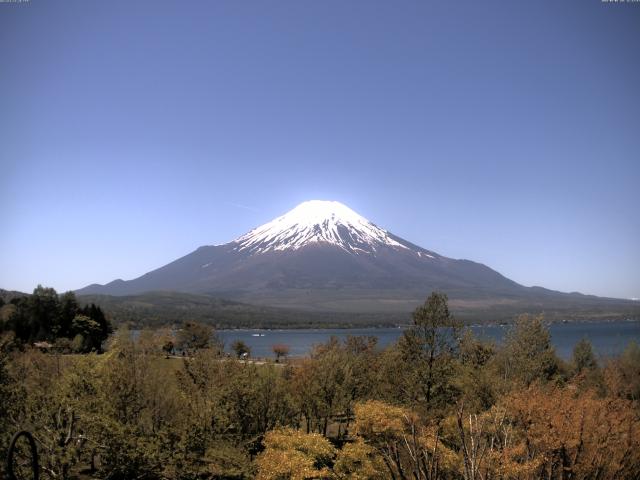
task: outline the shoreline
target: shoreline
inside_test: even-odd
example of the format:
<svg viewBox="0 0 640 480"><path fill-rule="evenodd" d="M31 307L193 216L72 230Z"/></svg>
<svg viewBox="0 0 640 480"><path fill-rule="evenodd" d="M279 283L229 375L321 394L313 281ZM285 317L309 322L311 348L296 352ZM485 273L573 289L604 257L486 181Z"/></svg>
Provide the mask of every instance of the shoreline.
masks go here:
<svg viewBox="0 0 640 480"><path fill-rule="evenodd" d="M236 331L240 332L257 331L295 331L308 330L312 331L317 330L347 330L398 329L410 328L413 324L407 322L407 324L383 325L360 325L356 326L350 325L320 326L306 325L300 326L290 325L286 327L243 327L239 328L225 327L214 327L217 332L226 331ZM638 318L601 318L570 320L555 320L543 321L547 325L570 324L590 324L623 322L628 323L640 323L640 317ZM509 322L471 323L462 323L462 328L504 327L512 326L516 320ZM156 329L161 327L148 327L150 329ZM144 327L139 329L141 330L148 328Z"/></svg>

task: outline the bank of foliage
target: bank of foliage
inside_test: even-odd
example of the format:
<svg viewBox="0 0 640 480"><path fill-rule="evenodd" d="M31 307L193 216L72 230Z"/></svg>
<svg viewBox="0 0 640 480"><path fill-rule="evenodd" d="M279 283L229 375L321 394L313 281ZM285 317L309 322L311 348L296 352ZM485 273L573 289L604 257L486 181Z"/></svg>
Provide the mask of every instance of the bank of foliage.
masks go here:
<svg viewBox="0 0 640 480"><path fill-rule="evenodd" d="M336 338L316 347L308 358L280 363L256 364L222 356L219 345L193 344L191 354L182 359L166 358L170 332L162 330L144 332L134 340L130 332L121 329L111 338L105 355L51 355L32 348L23 352L11 349L11 337L4 337L0 362L0 438L4 449L9 432L24 429L34 432L40 451L43 477L129 479L180 479L255 478L263 480L324 478L331 479L634 479L640 474L640 348L632 343L618 359L598 360L586 340L579 343L568 363L557 358L541 317L522 317L514 324L502 347L482 341L461 328L449 314L445 297L434 293L414 315L414 325L396 344L381 350L371 337L351 337L340 343ZM207 337L192 326L185 340Z"/></svg>
<svg viewBox="0 0 640 480"><path fill-rule="evenodd" d="M116 326L126 324L137 329L162 327L168 324L179 324L190 321L211 325L218 329L249 328L253 329L276 328L342 328L391 327L407 321L406 314L398 313L374 313L309 311L247 304L206 295L198 295L181 292L157 291L125 296L93 295L82 295L78 298L85 303L94 303L110 314Z"/></svg>
<svg viewBox="0 0 640 480"><path fill-rule="evenodd" d="M46 288L39 285L31 295L15 296L6 302L0 298L0 333L11 332L15 341L25 346L37 343L43 348L51 348L65 352L87 353L93 351L101 351L104 342L112 332L112 327L101 308L92 303L81 307L73 291L60 295L52 288Z"/></svg>

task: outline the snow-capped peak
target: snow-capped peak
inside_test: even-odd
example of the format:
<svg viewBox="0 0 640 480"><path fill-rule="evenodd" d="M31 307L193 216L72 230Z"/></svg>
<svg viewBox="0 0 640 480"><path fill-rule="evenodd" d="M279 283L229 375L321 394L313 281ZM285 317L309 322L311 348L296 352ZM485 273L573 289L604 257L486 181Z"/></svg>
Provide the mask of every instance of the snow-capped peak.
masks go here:
<svg viewBox="0 0 640 480"><path fill-rule="evenodd" d="M313 200L302 203L284 215L253 230L235 240L237 251L249 251L253 253L262 253L270 251L296 250L309 244L318 243L332 244L346 251L354 253L374 253L377 247L383 246L406 249L406 246L393 239L387 231L378 227L340 202Z"/></svg>

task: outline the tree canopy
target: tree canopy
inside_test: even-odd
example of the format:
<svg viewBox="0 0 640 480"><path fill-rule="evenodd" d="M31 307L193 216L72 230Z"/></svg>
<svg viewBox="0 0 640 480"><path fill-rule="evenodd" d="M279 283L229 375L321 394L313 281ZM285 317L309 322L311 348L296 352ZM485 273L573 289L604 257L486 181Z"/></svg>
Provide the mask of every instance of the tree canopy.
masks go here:
<svg viewBox="0 0 640 480"><path fill-rule="evenodd" d="M46 341L61 348L67 348L73 344L77 352L101 351L104 342L112 332L111 324L100 307L93 304L86 305L82 307L78 304L75 294L69 291L59 296L53 288L46 288L39 285L34 290L32 295L27 296L15 297L0 308L0 333L4 331L13 332L17 341L28 344L42 341Z"/></svg>
<svg viewBox="0 0 640 480"><path fill-rule="evenodd" d="M37 439L42 478L75 479L83 478L165 480L261 479L404 480L637 479L640 464L640 347L633 342L619 357L594 360L589 344L580 341L568 363L556 356L543 317L522 317L511 330L504 344L492 344L461 330L446 308L446 297L435 294L415 313L413 325L397 343L381 348L373 337L332 338L314 348L308 357L277 362L247 362L225 356L219 348L209 348L216 334L197 325L185 325L183 339L193 348L187 356L168 356L177 334L174 329L132 332L122 327L110 337L103 355L51 355L18 340L12 330L0 335L0 456L4 457L11 432L28 429ZM62 336L79 348L88 349L85 340L102 331L96 310L75 305L73 295L55 296L44 290L34 305L58 308L58 316L47 316L74 338ZM33 315L33 311L13 303L2 306L2 319ZM240 342L235 350L245 352Z"/></svg>

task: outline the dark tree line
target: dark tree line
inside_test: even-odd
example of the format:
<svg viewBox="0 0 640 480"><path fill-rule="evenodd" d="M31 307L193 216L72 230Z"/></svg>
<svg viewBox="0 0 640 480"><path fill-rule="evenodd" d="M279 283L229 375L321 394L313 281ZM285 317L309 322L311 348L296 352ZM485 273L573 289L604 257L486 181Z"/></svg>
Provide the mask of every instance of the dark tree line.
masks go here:
<svg viewBox="0 0 640 480"><path fill-rule="evenodd" d="M103 343L113 331L111 324L100 307L93 304L80 306L73 291L60 295L52 288L47 288L39 285L30 296L15 297L7 302L1 301L0 306L0 332L13 332L16 341L25 344L32 344L36 342L47 342L63 351L87 352L94 351L101 351Z"/></svg>

